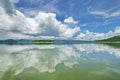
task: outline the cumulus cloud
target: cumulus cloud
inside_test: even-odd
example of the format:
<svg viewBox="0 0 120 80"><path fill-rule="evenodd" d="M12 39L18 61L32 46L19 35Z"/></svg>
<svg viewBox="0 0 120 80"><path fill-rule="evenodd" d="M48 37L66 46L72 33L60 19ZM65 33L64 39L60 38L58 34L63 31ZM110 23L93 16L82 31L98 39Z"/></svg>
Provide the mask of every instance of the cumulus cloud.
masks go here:
<svg viewBox="0 0 120 80"><path fill-rule="evenodd" d="M8 14L12 14L16 12L14 10L13 7L13 3L15 3L19 1L20 0L0 0L0 5L4 8L6 13Z"/></svg>
<svg viewBox="0 0 120 80"><path fill-rule="evenodd" d="M13 16L8 15L3 7L0 7L0 33L1 39L7 39L11 38L16 39L22 39L20 38L24 39L28 38L41 39L55 39L55 38L59 39L57 38L61 39L59 38L66 39L71 38L71 39L75 38L73 39L88 40L92 40L108 38L119 34L117 33L120 33L120 27L116 27L115 31L114 32L110 31L109 32L105 34L106 33L98 33L90 32L88 29L85 33L81 33L80 30L80 28L76 26L77 27L71 28L69 27L65 24L61 22L56 19L56 14L52 13L38 12L40 13L36 16L32 18L31 18L24 16L24 14L17 10L14 10L16 14L11 15Z"/></svg>
<svg viewBox="0 0 120 80"><path fill-rule="evenodd" d="M84 33L79 33L81 34L77 35L75 39L82 40L99 40L109 38L115 36L119 36L120 35L119 30L120 32L119 27L115 27L117 28L113 31L109 31L108 33L98 33L92 32L88 30Z"/></svg>
<svg viewBox="0 0 120 80"><path fill-rule="evenodd" d="M35 21L39 24L38 27L40 28L41 32L40 34L45 35L47 35L59 37L72 37L77 33L79 32L79 27L76 27L72 29L73 28L70 28L66 25L57 20L56 19L56 15L52 13L45 13L41 12L37 15L39 16L36 16L34 20L37 20Z"/></svg>
<svg viewBox="0 0 120 80"><path fill-rule="evenodd" d="M102 33L98 33L90 32L88 29L85 33L81 33L78 35L77 35L76 39L85 40L97 40L106 38L108 38L104 36L107 34Z"/></svg>
<svg viewBox="0 0 120 80"><path fill-rule="evenodd" d="M62 24L62 22L57 20L56 18L56 14L55 13L39 12L38 14L31 18L32 17L26 17L23 13L18 10L15 9L13 5L15 3L19 1L17 0L0 0L1 4L0 2L0 37L1 35L0 39L11 39L9 38L16 39L27 39L31 38L38 39L71 39L78 39L91 40L107 38L112 36L117 35L120 33L120 27L117 27L114 32L111 31L106 34L102 33L96 33L88 31L85 32L87 33L81 33L80 31L80 27L77 26L78 21L76 21L71 17L66 18ZM69 27L69 24L71 24L75 26L73 27ZM67 22L68 24L66 24Z"/></svg>
<svg viewBox="0 0 120 80"><path fill-rule="evenodd" d="M14 9L15 8L9 7L12 8L8 10L8 7L10 6L0 6L0 33L2 33L1 38L1 39L4 38L4 39L7 38L33 38L43 36L44 36L61 37L66 38L66 39L74 37L80 30L80 28L78 27L71 28L69 27L65 24L61 22L56 19L56 14L52 13L39 12L39 14L32 18L31 18L24 16L24 14L19 11ZM11 5L10 1L7 1L10 3L7 5ZM12 0L11 0L11 1L15 2ZM2 4L5 5L5 4L6 3ZM15 11L15 15L14 13ZM2 36L3 35L5 36ZM17 35L19 36L16 36Z"/></svg>
<svg viewBox="0 0 120 80"><path fill-rule="evenodd" d="M69 17L65 19L64 22L67 23L77 24L78 22L73 19L73 17Z"/></svg>
<svg viewBox="0 0 120 80"><path fill-rule="evenodd" d="M115 28L115 33L120 34L120 26L119 26Z"/></svg>

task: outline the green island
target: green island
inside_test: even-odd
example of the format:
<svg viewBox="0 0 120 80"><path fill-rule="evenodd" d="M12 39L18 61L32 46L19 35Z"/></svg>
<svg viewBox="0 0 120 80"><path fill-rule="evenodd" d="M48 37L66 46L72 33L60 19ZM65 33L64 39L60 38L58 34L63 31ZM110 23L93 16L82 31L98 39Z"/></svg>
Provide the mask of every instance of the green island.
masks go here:
<svg viewBox="0 0 120 80"><path fill-rule="evenodd" d="M19 45L32 44L53 44L53 40L23 40L25 39L17 40L10 39L6 40L0 40L0 44L14 45L18 44Z"/></svg>
<svg viewBox="0 0 120 80"><path fill-rule="evenodd" d="M35 40L28 43L32 44L53 44L53 41L51 40Z"/></svg>
<svg viewBox="0 0 120 80"><path fill-rule="evenodd" d="M94 41L94 43L103 44L108 45L113 47L120 48L120 36L116 36L106 39Z"/></svg>

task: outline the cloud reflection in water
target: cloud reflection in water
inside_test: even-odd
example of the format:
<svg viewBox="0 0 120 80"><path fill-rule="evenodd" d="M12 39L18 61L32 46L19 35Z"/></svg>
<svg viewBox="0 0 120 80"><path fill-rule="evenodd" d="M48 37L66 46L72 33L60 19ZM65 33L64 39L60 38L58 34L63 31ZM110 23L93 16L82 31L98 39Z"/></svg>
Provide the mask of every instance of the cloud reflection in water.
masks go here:
<svg viewBox="0 0 120 80"><path fill-rule="evenodd" d="M75 65L80 64L81 59L82 60L86 60L89 61L93 59L95 63L96 62L97 62L100 56L102 55L101 63L102 62L107 61L107 63L112 64L110 63L116 61L120 61L120 49L112 48L108 46L95 44L79 44L75 45L0 45L0 73L4 72L11 68L16 70L14 74L16 75L22 72L24 69L32 67L36 69L37 71L42 72L55 72L56 70L56 66L63 63L64 65L65 66L71 68ZM112 60L112 59L116 59L113 61ZM106 55L108 56L110 57L106 57Z"/></svg>

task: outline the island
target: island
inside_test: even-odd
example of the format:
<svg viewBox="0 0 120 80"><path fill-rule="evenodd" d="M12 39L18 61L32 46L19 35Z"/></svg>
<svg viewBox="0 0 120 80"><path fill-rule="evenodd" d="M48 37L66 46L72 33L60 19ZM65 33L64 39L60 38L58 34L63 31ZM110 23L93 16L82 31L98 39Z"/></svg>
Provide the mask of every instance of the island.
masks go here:
<svg viewBox="0 0 120 80"><path fill-rule="evenodd" d="M30 41L29 44L53 44L53 41L51 40L32 40L34 41Z"/></svg>
<svg viewBox="0 0 120 80"><path fill-rule="evenodd" d="M8 39L6 40L0 40L0 44L5 44L12 45L16 44L14 45L20 44L20 45L33 44L53 44L53 41L51 40L30 40L24 39L16 40L12 39Z"/></svg>

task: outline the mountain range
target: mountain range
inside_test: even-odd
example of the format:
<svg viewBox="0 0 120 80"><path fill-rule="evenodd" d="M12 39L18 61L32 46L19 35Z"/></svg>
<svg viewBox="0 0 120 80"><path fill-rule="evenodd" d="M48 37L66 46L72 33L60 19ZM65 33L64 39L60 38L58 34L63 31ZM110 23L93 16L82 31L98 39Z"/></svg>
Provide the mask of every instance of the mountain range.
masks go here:
<svg viewBox="0 0 120 80"><path fill-rule="evenodd" d="M27 39L29 40L25 39L21 39L19 40L15 39L17 40L12 39L2 40L0 40L0 44L74 44L87 43L98 43L102 44L100 43L105 44L111 44L115 43L116 44L120 44L120 36L116 36L106 39L100 40L90 41L76 40L31 40Z"/></svg>

